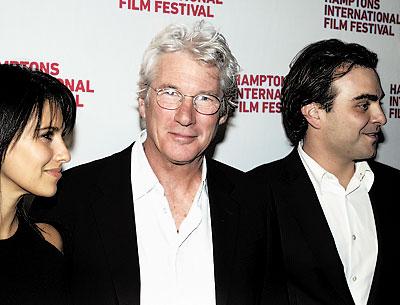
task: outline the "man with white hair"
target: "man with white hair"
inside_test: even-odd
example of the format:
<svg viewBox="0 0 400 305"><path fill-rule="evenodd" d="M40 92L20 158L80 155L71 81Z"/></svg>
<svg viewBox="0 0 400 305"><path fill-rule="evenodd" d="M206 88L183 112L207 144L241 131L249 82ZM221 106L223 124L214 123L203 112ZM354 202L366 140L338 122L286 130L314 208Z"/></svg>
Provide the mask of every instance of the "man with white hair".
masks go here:
<svg viewBox="0 0 400 305"><path fill-rule="evenodd" d="M65 234L66 255L70 262L72 296L75 304L111 305L115 304L166 305L210 305L259 304L265 279L267 261L266 226L266 210L240 171L205 156L216 135L218 127L224 124L236 106L237 85L235 80L239 67L223 36L207 23L199 21L191 28L176 24L168 26L152 40L144 55L140 71L138 97L140 115L145 127L131 146L117 154L68 170L59 184L59 192L48 205L52 207L50 212L46 212L52 223Z"/></svg>

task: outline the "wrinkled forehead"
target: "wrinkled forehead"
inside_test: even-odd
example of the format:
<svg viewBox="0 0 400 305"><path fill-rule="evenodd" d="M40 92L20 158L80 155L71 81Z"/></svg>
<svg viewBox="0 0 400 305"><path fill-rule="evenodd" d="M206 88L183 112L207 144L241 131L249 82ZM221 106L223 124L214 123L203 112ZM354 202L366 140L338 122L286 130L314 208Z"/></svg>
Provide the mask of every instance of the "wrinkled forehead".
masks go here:
<svg viewBox="0 0 400 305"><path fill-rule="evenodd" d="M173 52L168 52L160 54L154 64L152 70L153 78L162 73L166 68L171 67L175 67L186 70L191 70L191 66L199 67L204 70L208 71L209 76L219 80L220 76L220 70L216 63L212 61L208 61L204 59L196 57L196 55L191 53L187 51L177 51Z"/></svg>
<svg viewBox="0 0 400 305"><path fill-rule="evenodd" d="M159 60L156 67L153 82L157 82L157 85L161 85L165 86L170 84L179 87L176 89L197 89L207 91L219 91L220 87L220 75L218 67L212 64L197 59L192 55L186 52L174 52L172 53L167 53L162 55Z"/></svg>

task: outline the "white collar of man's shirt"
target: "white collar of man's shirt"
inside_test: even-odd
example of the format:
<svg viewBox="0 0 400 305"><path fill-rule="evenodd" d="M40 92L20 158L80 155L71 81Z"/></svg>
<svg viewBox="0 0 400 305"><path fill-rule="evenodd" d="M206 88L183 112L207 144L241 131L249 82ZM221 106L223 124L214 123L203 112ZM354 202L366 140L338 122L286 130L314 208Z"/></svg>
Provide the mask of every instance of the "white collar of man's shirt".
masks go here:
<svg viewBox="0 0 400 305"><path fill-rule="evenodd" d="M301 159L303 163L306 167L315 180L320 188L324 180L329 179L338 179L334 175L327 171L321 166L310 156L302 149L303 143L302 140L298 145L297 150ZM374 180L374 175L370 167L366 161L359 161L355 163L355 172L352 178L359 179L360 183L364 183L364 184L368 192L371 188Z"/></svg>
<svg viewBox="0 0 400 305"><path fill-rule="evenodd" d="M131 174L132 180L135 184L135 187L133 189L133 200L140 198L145 195L149 192L156 188L163 192L163 188L159 182L158 179L150 165L144 151L143 144L147 138L147 133L146 128L139 133L136 141L132 148L131 159ZM201 184L204 185L206 181L207 169L206 163L206 159L207 158L203 157L202 167L202 171Z"/></svg>

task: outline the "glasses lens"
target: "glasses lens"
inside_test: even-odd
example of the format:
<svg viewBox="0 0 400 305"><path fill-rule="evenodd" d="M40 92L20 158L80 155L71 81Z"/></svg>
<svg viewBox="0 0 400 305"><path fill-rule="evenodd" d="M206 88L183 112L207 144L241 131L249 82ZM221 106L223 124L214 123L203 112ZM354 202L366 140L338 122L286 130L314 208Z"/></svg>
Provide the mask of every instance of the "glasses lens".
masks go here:
<svg viewBox="0 0 400 305"><path fill-rule="evenodd" d="M214 96L210 95L199 95L194 98L194 103L195 109L199 112L203 114L213 114L217 112L219 110L220 106L220 102L218 98Z"/></svg>
<svg viewBox="0 0 400 305"><path fill-rule="evenodd" d="M157 96L157 103L158 103L160 107L171 110L177 109L180 106L181 102L182 96L176 89L170 88L165 88L158 91Z"/></svg>

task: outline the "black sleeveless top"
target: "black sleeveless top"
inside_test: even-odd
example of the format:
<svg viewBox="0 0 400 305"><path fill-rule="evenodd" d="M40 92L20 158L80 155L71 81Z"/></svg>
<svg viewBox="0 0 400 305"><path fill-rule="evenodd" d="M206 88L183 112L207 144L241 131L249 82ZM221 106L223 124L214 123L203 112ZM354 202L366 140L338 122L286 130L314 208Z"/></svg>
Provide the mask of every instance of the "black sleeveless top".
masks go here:
<svg viewBox="0 0 400 305"><path fill-rule="evenodd" d="M66 282L65 262L63 254L56 248L45 240L28 224L23 219L19 219L19 224L16 233L11 237L4 240L0 240L0 305L64 305L69 304Z"/></svg>

